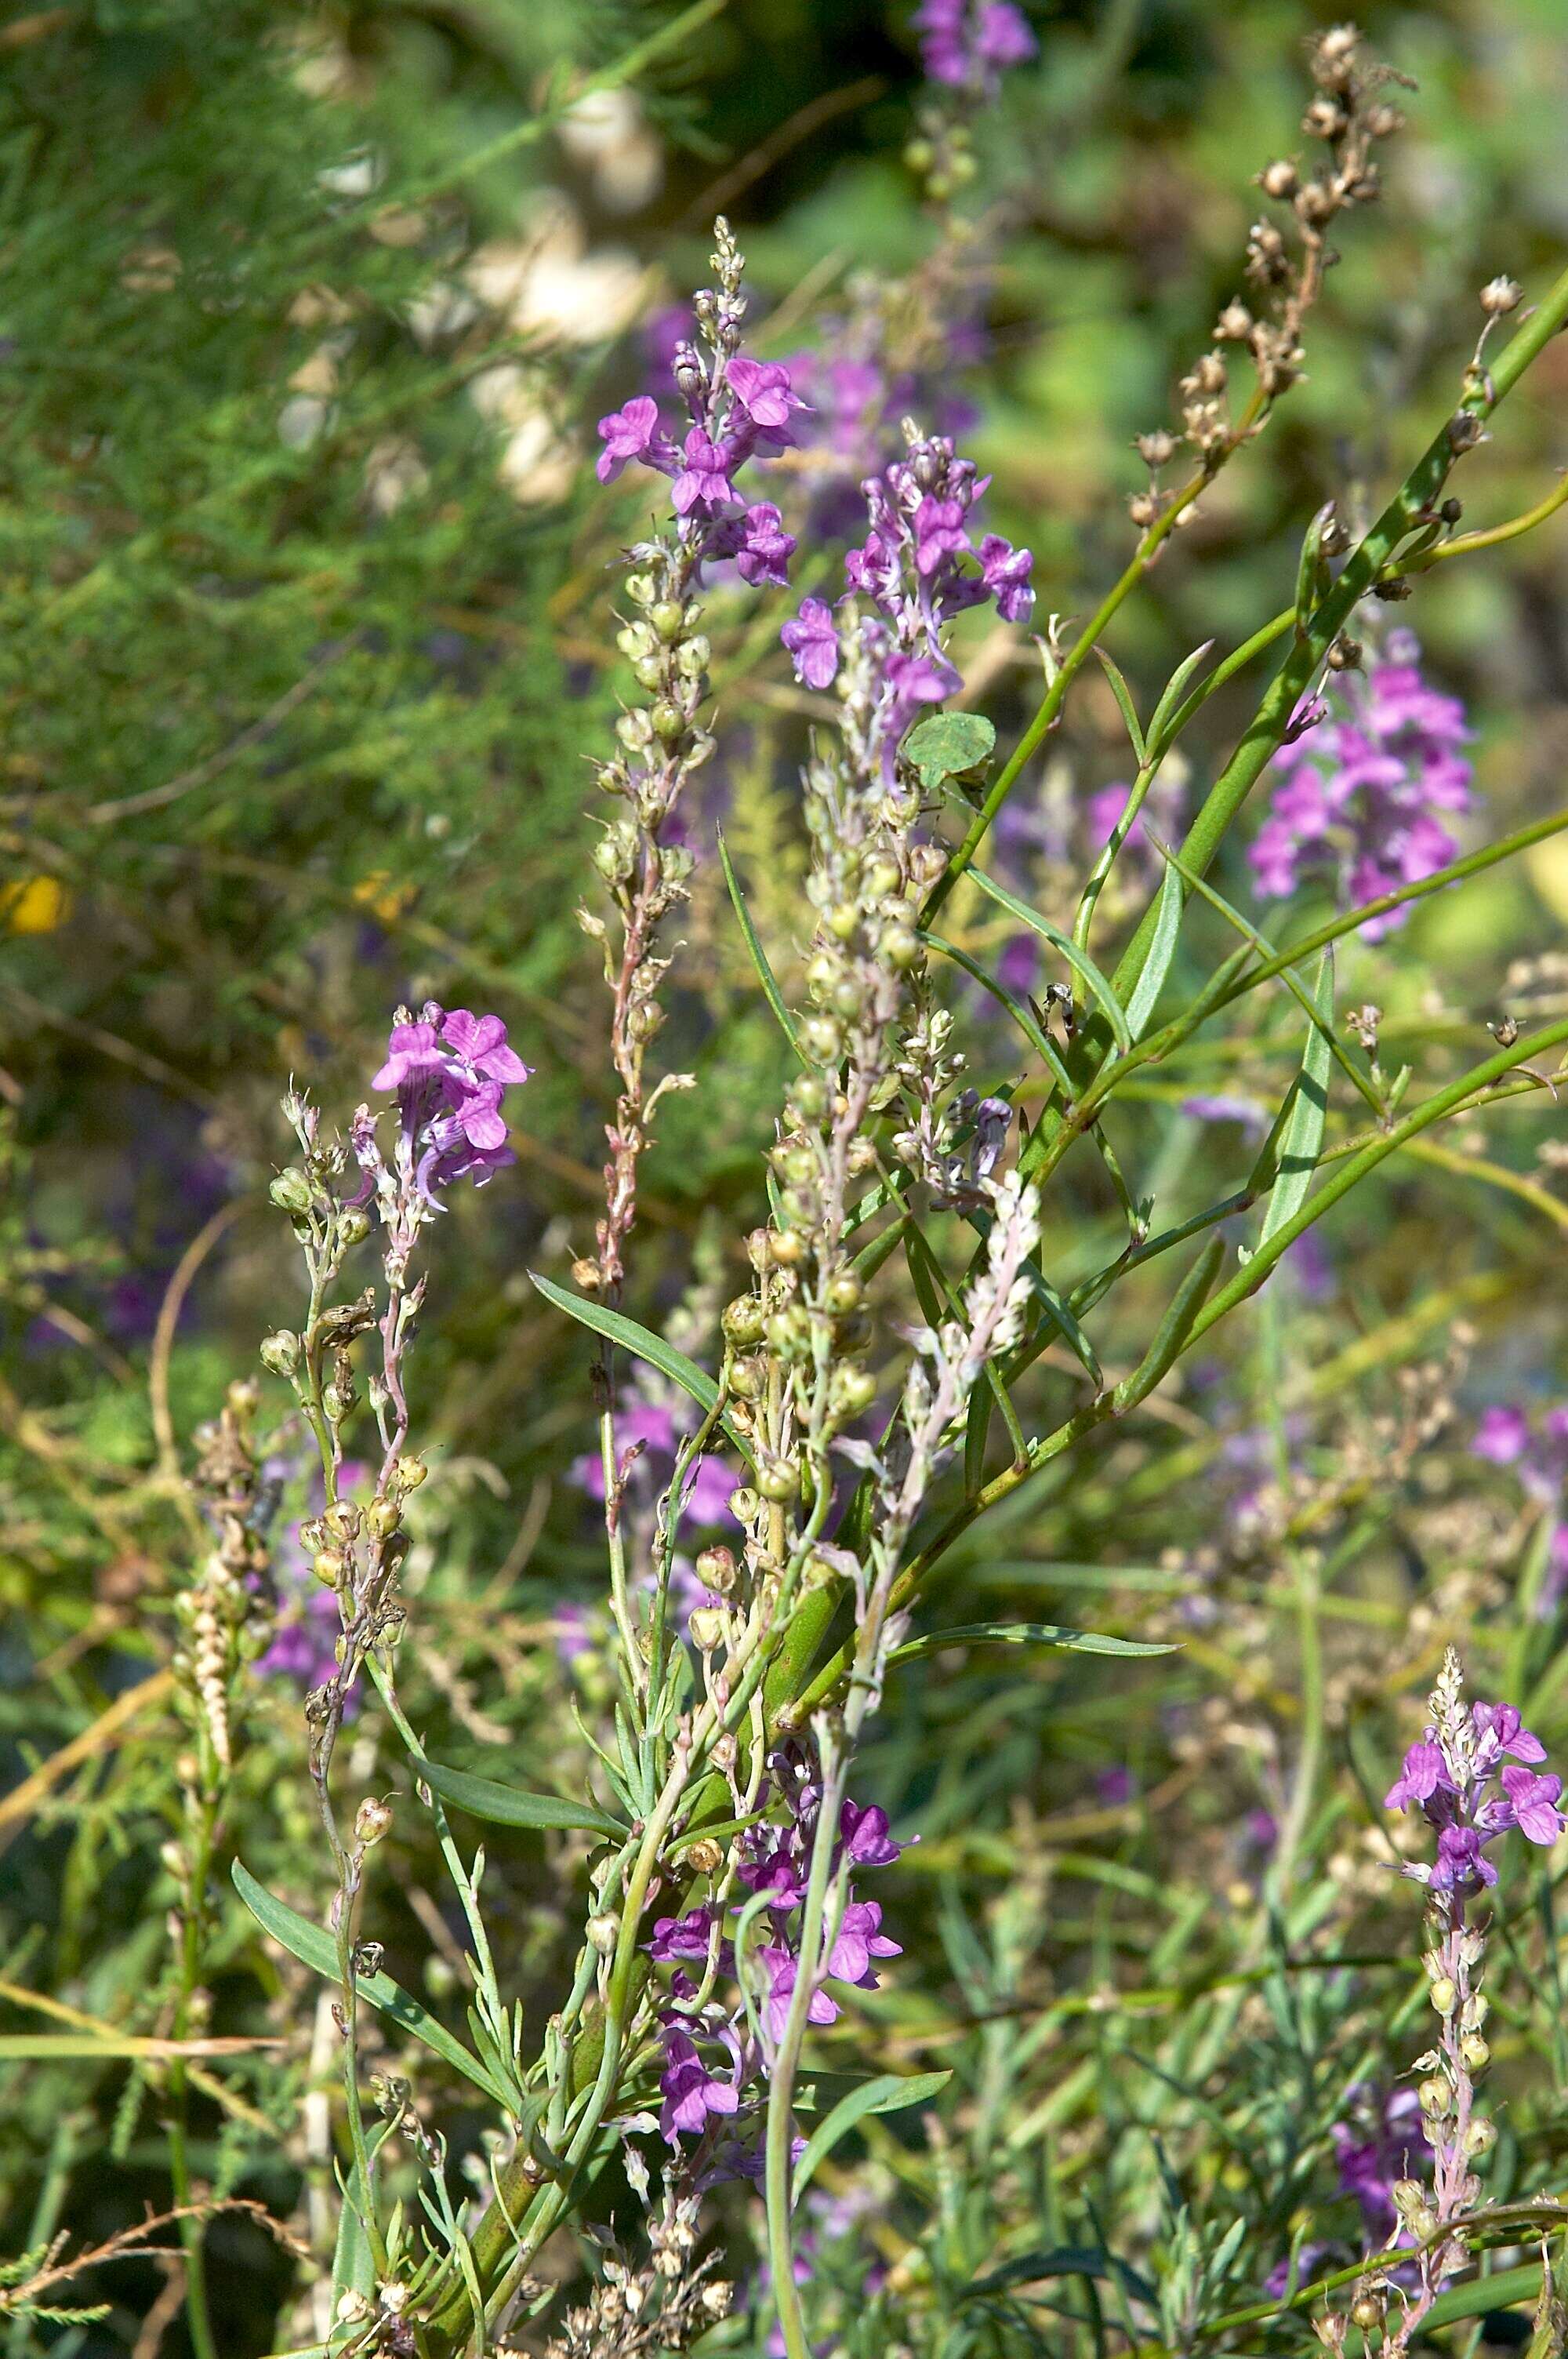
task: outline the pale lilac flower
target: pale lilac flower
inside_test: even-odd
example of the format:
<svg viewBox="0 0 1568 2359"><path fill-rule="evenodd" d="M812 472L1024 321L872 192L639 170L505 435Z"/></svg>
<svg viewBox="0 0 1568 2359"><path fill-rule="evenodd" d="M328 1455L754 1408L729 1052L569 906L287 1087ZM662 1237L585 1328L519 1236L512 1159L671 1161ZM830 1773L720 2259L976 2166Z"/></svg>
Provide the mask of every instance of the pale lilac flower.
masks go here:
<svg viewBox="0 0 1568 2359"><path fill-rule="evenodd" d="M1496 1405L1487 1409L1479 1421L1471 1444L1472 1453L1499 1466L1514 1463L1523 1457L1530 1440L1530 1425L1523 1409L1514 1405Z"/></svg>

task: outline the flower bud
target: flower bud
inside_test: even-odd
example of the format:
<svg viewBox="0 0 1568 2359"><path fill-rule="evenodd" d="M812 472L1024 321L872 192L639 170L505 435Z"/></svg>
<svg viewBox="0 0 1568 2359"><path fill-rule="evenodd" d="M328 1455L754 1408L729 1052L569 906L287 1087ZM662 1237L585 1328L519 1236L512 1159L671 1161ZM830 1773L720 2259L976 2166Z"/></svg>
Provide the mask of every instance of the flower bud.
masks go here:
<svg viewBox="0 0 1568 2359"><path fill-rule="evenodd" d="M726 1632L726 1616L720 1609L699 1607L693 1610L688 1625L692 1639L703 1654L710 1654L723 1642Z"/></svg>
<svg viewBox="0 0 1568 2359"><path fill-rule="evenodd" d="M914 930L904 925L888 926L881 936L879 948L882 956L896 973L907 973L917 964L922 954L922 946Z"/></svg>
<svg viewBox="0 0 1568 2359"><path fill-rule="evenodd" d="M826 1290L826 1308L834 1318L847 1317L860 1308L863 1296L863 1289L860 1279L852 1270L845 1270L837 1275L829 1283Z"/></svg>
<svg viewBox="0 0 1568 2359"><path fill-rule="evenodd" d="M792 1268L799 1266L806 1257L806 1248L805 1240L795 1229L770 1232L768 1247L771 1259L780 1267Z"/></svg>
<svg viewBox="0 0 1568 2359"><path fill-rule="evenodd" d="M358 1807L353 1825L353 1833L356 1843L368 1846L379 1842L389 1831L393 1822L393 1812L387 1802L375 1797L366 1797Z"/></svg>
<svg viewBox="0 0 1568 2359"><path fill-rule="evenodd" d="M291 1375L297 1365L299 1354L299 1338L290 1331L279 1330L265 1338L259 1349L259 1355L264 1365L273 1374L285 1377Z"/></svg>
<svg viewBox="0 0 1568 2359"><path fill-rule="evenodd" d="M728 1369L727 1381L729 1391L737 1402L743 1403L760 1398L764 1380L762 1366L754 1359L732 1360Z"/></svg>
<svg viewBox="0 0 1568 2359"><path fill-rule="evenodd" d="M1522 288L1507 276L1499 276L1489 282L1481 290L1480 302L1488 318L1501 317L1512 312L1521 299Z"/></svg>
<svg viewBox="0 0 1568 2359"><path fill-rule="evenodd" d="M627 577L624 585L626 594L633 603L646 608L653 605L657 596L657 588L653 579L647 572L635 572Z"/></svg>
<svg viewBox="0 0 1568 2359"><path fill-rule="evenodd" d="M858 1416L870 1408L876 1397L877 1386L875 1378L869 1370L855 1363L846 1363L838 1369L833 1379L833 1394L836 1404L846 1415Z"/></svg>
<svg viewBox="0 0 1568 2359"><path fill-rule="evenodd" d="M662 700L654 706L651 717L653 729L662 742L672 745L679 740L686 731L687 724L686 716L677 706L668 700Z"/></svg>
<svg viewBox="0 0 1568 2359"><path fill-rule="evenodd" d="M838 1025L826 1016L818 1015L807 1018L801 1028L802 1042L808 1056L819 1066L837 1063L842 1049L842 1038Z"/></svg>
<svg viewBox="0 0 1568 2359"><path fill-rule="evenodd" d="M592 1917L588 1920L585 1930L589 1942L600 1956L608 1958L613 1954L617 1945L619 1931L618 1920L611 1915L601 1913Z"/></svg>
<svg viewBox="0 0 1568 2359"><path fill-rule="evenodd" d="M270 1184L268 1192L271 1201L281 1209L295 1216L302 1216L309 1212L315 1200L315 1193L304 1173L294 1168L289 1168L277 1175Z"/></svg>
<svg viewBox="0 0 1568 2359"><path fill-rule="evenodd" d="M1271 198L1281 201L1288 199L1295 193L1298 186L1298 176L1294 164L1288 159L1281 158L1271 162L1258 176L1259 184Z"/></svg>
<svg viewBox="0 0 1568 2359"><path fill-rule="evenodd" d="M657 655L651 654L638 658L633 665L633 675L640 686L648 690L657 690L664 682L665 669L665 660Z"/></svg>
<svg viewBox="0 0 1568 2359"><path fill-rule="evenodd" d="M1350 2307L1351 2321L1365 2333L1374 2331L1381 2326L1386 2313L1386 2300L1380 2294L1368 2290L1359 2294Z"/></svg>
<svg viewBox="0 0 1568 2359"><path fill-rule="evenodd" d="M380 1539L389 1538L399 1529L401 1522L401 1506L395 1498L386 1497L373 1503L368 1511L367 1520L373 1535Z"/></svg>

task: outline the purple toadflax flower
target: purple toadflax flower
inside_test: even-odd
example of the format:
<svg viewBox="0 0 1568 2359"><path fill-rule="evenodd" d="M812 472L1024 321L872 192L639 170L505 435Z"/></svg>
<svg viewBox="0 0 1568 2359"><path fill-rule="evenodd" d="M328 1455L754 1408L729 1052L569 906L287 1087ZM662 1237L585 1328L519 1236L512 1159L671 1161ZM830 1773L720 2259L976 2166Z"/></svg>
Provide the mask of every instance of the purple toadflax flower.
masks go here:
<svg viewBox="0 0 1568 2359"><path fill-rule="evenodd" d="M1470 801L1471 766L1460 750L1471 738L1460 702L1427 686L1419 668L1419 645L1409 631L1395 631L1364 680L1346 673L1335 686L1333 709L1321 704L1298 712L1292 737L1274 757L1275 785L1270 812L1249 853L1260 890L1272 898L1290 896L1304 872L1329 872L1343 904L1350 908L1431 875L1455 857L1458 846L1438 815L1465 810ZM1369 919L1360 930L1375 941L1405 922L1403 908Z"/></svg>
<svg viewBox="0 0 1568 2359"><path fill-rule="evenodd" d="M842 668L846 738L858 766L892 785L899 743L924 706L941 702L961 684L946 650L942 635L949 620L968 608L992 602L1009 620L1022 619L1032 606L1031 555L994 535L984 536L977 550L972 535L974 506L989 482L941 436L922 436L906 422L907 453L862 484L869 527L864 541L846 556L846 622L838 626L824 601L810 597L780 634L803 683L819 690L830 685Z"/></svg>
<svg viewBox="0 0 1568 2359"><path fill-rule="evenodd" d="M529 1080L531 1071L507 1043L505 1025L494 1015L477 1017L466 1009L445 1011L434 1001L426 1004L417 1018L401 1010L390 1035L387 1058L372 1081L373 1089L396 1092L401 1134L398 1161L406 1163L419 1196L429 1208L439 1209L438 1190L467 1176L480 1186L515 1159L506 1145L506 1125L501 1110L505 1087ZM361 1199L380 1189L374 1173L380 1158L362 1108L355 1119L354 1148L367 1177Z"/></svg>
<svg viewBox="0 0 1568 2359"><path fill-rule="evenodd" d="M1478 1702L1467 1709L1437 1710L1445 1691L1441 1685L1433 1699L1434 1718L1406 1753L1400 1775L1386 1796L1386 1807L1404 1812L1416 1807L1437 1834L1436 1864L1407 1863L1400 1873L1440 1892L1462 1893L1498 1883L1498 1871L1484 1847L1515 1827L1532 1843L1549 1847L1568 1827L1568 1820L1559 1806L1563 1781L1555 1774L1537 1775L1532 1766L1546 1759L1544 1748L1513 1706Z"/></svg>
<svg viewBox="0 0 1568 2359"><path fill-rule="evenodd" d="M698 297L698 321L709 345L708 356L683 329L686 315L668 315L659 351L660 371L687 412L687 424L678 436L667 429L655 397L641 393L599 421L601 449L596 470L602 482L615 481L629 463L640 464L668 476L679 539L693 586L699 585L706 562L734 558L742 579L753 585L784 586L788 561L796 545L773 502L749 503L734 484L737 472L753 458L773 456L793 442L792 415L805 408L784 364L752 360L738 350L744 303L734 282ZM722 233L720 261L730 255Z"/></svg>

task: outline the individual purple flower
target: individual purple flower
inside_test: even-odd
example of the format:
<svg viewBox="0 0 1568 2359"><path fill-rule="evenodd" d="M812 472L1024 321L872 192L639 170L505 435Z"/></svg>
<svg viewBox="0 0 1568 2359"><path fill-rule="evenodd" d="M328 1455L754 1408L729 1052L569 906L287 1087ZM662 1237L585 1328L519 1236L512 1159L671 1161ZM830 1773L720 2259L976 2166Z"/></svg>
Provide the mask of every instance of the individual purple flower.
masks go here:
<svg viewBox="0 0 1568 2359"><path fill-rule="evenodd" d="M604 445L595 466L600 481L607 483L616 480L628 463L634 461L652 463L661 438L658 407L654 398L643 394L627 401L622 409L600 419L598 429Z"/></svg>
<svg viewBox="0 0 1568 2359"><path fill-rule="evenodd" d="M787 1910L802 1904L806 1895L806 1864L802 1847L790 1837L761 1845L752 1857L742 1862L739 1869L740 1879L754 1892L768 1891L774 1908Z"/></svg>
<svg viewBox="0 0 1568 2359"><path fill-rule="evenodd" d="M773 504L763 501L749 508L744 516L737 556L738 569L743 580L752 586L787 587L787 564L796 547L795 537L783 528L779 509Z"/></svg>
<svg viewBox="0 0 1568 2359"><path fill-rule="evenodd" d="M926 495L915 508L913 522L917 572L927 578L937 571L945 557L971 554L971 544L964 524L969 502L960 496L940 499Z"/></svg>
<svg viewBox="0 0 1568 2359"><path fill-rule="evenodd" d="M1441 1787L1451 1792L1455 1789L1440 1747L1430 1735L1408 1748L1400 1776L1385 1797L1385 1807L1404 1811L1413 1803L1425 1803Z"/></svg>
<svg viewBox="0 0 1568 2359"><path fill-rule="evenodd" d="M826 690L834 680L839 662L839 642L830 609L819 599L811 596L803 600L798 616L782 626L781 639L793 658L797 679L806 686L818 690Z"/></svg>
<svg viewBox="0 0 1568 2359"><path fill-rule="evenodd" d="M1476 1885L1495 1886L1498 1880L1497 1867L1482 1852L1483 1835L1476 1827L1449 1826L1439 1832L1436 1864L1428 1879L1433 1888L1445 1891L1467 1887Z"/></svg>
<svg viewBox="0 0 1568 2359"><path fill-rule="evenodd" d="M1363 679L1351 673L1339 676L1322 718L1303 707L1271 766L1277 782L1269 814L1249 853L1260 890L1272 898L1291 895L1304 873L1326 872L1336 880L1340 899L1351 908L1436 873L1455 856L1458 844L1437 815L1465 810L1470 802L1471 765L1460 750L1471 737L1459 701L1430 689L1419 669L1419 646L1408 631L1390 633L1384 657ZM1372 941L1402 925L1409 911L1402 908L1367 920L1361 930Z"/></svg>
<svg viewBox="0 0 1568 2359"><path fill-rule="evenodd" d="M840 1816L840 1832L844 1851L856 1866L874 1866L893 1864L905 1847L892 1840L887 1814L879 1805L862 1807L852 1800L845 1800Z"/></svg>
<svg viewBox="0 0 1568 2359"><path fill-rule="evenodd" d="M427 1076L443 1071L447 1061L439 1048L436 1025L427 1021L395 1023L389 1038L387 1058L373 1078L371 1085L375 1090L401 1090L416 1085Z"/></svg>
<svg viewBox="0 0 1568 2359"><path fill-rule="evenodd" d="M1568 1822L1558 1805L1563 1781L1554 1774L1538 1775L1527 1767L1509 1765L1501 1768L1500 1780L1511 1807L1516 1825L1530 1843L1548 1847L1558 1840Z"/></svg>
<svg viewBox="0 0 1568 2359"><path fill-rule="evenodd" d="M653 1939L645 1945L649 1954L659 1962L685 1962L707 1968L717 1919L710 1908L704 1907L690 1910L678 1919L662 1918L655 1921ZM722 1971L732 1971L734 1954L727 1942L720 1944L719 1962Z"/></svg>
<svg viewBox="0 0 1568 2359"><path fill-rule="evenodd" d="M441 1023L440 1041L451 1051L460 1068L503 1086L527 1082L532 1071L507 1043L507 1028L501 1017L492 1015L478 1016L461 1008L449 1011Z"/></svg>
<svg viewBox="0 0 1568 2359"><path fill-rule="evenodd" d="M694 511L711 515L725 503L734 503L738 497L729 473L737 455L729 442L715 442L698 427L693 427L685 439L684 463L672 483L672 502L678 515L684 517Z"/></svg>
<svg viewBox="0 0 1568 2359"><path fill-rule="evenodd" d="M1033 606L1034 594L1031 582L1033 559L1031 550L1016 549L995 533L985 535L979 550L982 581L1004 622L1024 621Z"/></svg>
<svg viewBox="0 0 1568 2359"><path fill-rule="evenodd" d="M682 2135L700 2136L712 2116L733 2116L740 2109L740 2093L733 2082L722 2080L703 2060L691 2037L677 2026L666 2025L664 2031L665 2066L659 2083L665 2101L661 2113L660 2131L670 2145L676 2145Z"/></svg>
<svg viewBox="0 0 1568 2359"><path fill-rule="evenodd" d="M872 1958L902 1955L901 1946L880 1932L882 1911L877 1903L850 1901L846 1904L840 1925L828 1955L827 1973L860 1987L874 1988L878 1984L870 1962Z"/></svg>
<svg viewBox="0 0 1568 2359"><path fill-rule="evenodd" d="M740 355L728 364L727 381L736 403L752 425L766 437L778 441L786 440L791 411L806 407L793 388L790 369L782 364L757 362Z"/></svg>
<svg viewBox="0 0 1568 2359"><path fill-rule="evenodd" d="M766 1972L768 1984L764 2006L764 2020L770 2038L775 2046L783 2038L792 1997L798 1978L799 1962L793 1952L779 1944L762 1945L754 1954ZM820 2027L835 2023L840 2011L838 2006L820 1985L813 1989L807 2008L807 2022Z"/></svg>
<svg viewBox="0 0 1568 2359"><path fill-rule="evenodd" d="M1537 1736L1523 1726L1520 1712L1512 1705L1481 1702L1473 1705L1472 1719L1476 1734L1475 1753L1477 1774L1486 1775L1505 1754L1519 1761L1531 1764L1546 1759L1545 1748Z"/></svg>

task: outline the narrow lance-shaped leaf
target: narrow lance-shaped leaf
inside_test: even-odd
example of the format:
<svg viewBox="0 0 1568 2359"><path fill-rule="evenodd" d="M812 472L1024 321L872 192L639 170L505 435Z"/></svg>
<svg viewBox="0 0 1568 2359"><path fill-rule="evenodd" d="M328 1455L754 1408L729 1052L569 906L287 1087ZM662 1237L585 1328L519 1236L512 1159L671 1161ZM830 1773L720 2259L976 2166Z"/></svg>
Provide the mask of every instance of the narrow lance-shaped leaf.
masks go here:
<svg viewBox="0 0 1568 2359"><path fill-rule="evenodd" d="M1124 1639L1108 1635L1040 1623L974 1623L925 1634L893 1649L892 1660L902 1660L962 1645L1033 1646L1121 1657L1159 1656L1178 1650L1172 1645Z"/></svg>
<svg viewBox="0 0 1568 2359"><path fill-rule="evenodd" d="M663 1339L628 1317L584 1296L571 1293L539 1274L528 1272L532 1283L546 1299L576 1320L661 1371L677 1384L706 1413L711 1413L719 1398L717 1385L701 1367ZM727 1435L750 1465L752 1460L750 1447L725 1416L720 1420Z"/></svg>
<svg viewBox="0 0 1568 2359"><path fill-rule="evenodd" d="M792 2203L796 2203L822 2161L851 2129L867 2117L925 2104L944 2088L953 2074L946 2070L908 2076L888 2073L879 2075L846 2093L818 2125L801 2157L793 2178Z"/></svg>
<svg viewBox="0 0 1568 2359"><path fill-rule="evenodd" d="M506 2091L453 2034L389 1975L381 1971L355 1975L357 1995L438 2055L504 2109L510 2104ZM232 1878L241 1898L265 1931L292 1954L330 1982L340 1981L337 1944L325 1929L310 1921L262 1886L237 1859L232 1864Z"/></svg>
<svg viewBox="0 0 1568 2359"><path fill-rule="evenodd" d="M726 883L741 929L764 995L792 1049L804 1062L792 1016L748 910L721 828L717 831L718 846Z"/></svg>
<svg viewBox="0 0 1568 2359"><path fill-rule="evenodd" d="M1163 872L1156 909L1154 929L1147 956L1127 1004L1127 1023L1133 1042L1141 1040L1156 1006L1174 955L1184 907L1184 886L1176 868L1168 863Z"/></svg>
<svg viewBox="0 0 1568 2359"><path fill-rule="evenodd" d="M1293 1088L1294 1102L1279 1143L1279 1169L1262 1227L1262 1241L1266 1243L1303 1204L1321 1153L1328 1105L1328 1082L1332 1059L1334 1005L1334 963L1332 949L1324 949L1314 992L1314 1022L1309 1026L1301 1070Z"/></svg>
<svg viewBox="0 0 1568 2359"><path fill-rule="evenodd" d="M615 1840L623 1840L630 1830L590 1802L573 1800L527 1790L425 1759L418 1766L418 1777L445 1800L487 1822L528 1829L582 1829Z"/></svg>
<svg viewBox="0 0 1568 2359"><path fill-rule="evenodd" d="M1132 1045L1127 1016L1111 984L1090 956L1049 920L976 866L971 871L975 882L994 900L1047 941L1073 966L1104 1012L1119 1048L1126 1052Z"/></svg>
<svg viewBox="0 0 1568 2359"><path fill-rule="evenodd" d="M1141 770L1145 767L1147 760L1146 743L1129 686L1122 672L1103 647L1097 646L1095 651L1106 674L1121 712L1135 758Z"/></svg>

